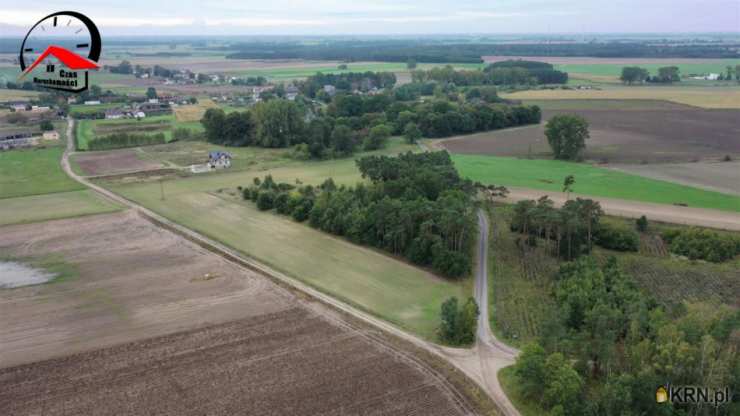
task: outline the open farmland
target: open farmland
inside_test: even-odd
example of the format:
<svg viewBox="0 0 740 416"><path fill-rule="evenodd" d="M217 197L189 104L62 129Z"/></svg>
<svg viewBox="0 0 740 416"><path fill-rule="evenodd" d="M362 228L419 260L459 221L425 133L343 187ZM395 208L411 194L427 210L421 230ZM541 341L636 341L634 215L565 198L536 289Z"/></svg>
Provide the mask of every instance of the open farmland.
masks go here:
<svg viewBox="0 0 740 416"><path fill-rule="evenodd" d="M655 179L668 181L730 194L740 195L740 162L735 161L727 162L672 163L661 164L629 165L610 165L611 168L638 175Z"/></svg>
<svg viewBox="0 0 740 416"><path fill-rule="evenodd" d="M150 170L162 167L162 165L156 162L142 159L139 155L141 152L135 149L124 149L120 150L78 153L73 156L75 162L84 175L101 175L118 174L126 172Z"/></svg>
<svg viewBox="0 0 740 416"><path fill-rule="evenodd" d="M371 249L358 246L278 215L259 211L254 205L234 196L237 187L251 184L254 178L271 174L275 181L293 183L297 178L304 183L318 185L331 176L337 184L353 184L362 180L353 158L303 162L287 159L271 160L267 149L237 148L246 159L252 151L253 163L248 170L222 172L162 181L144 181L134 176L102 181L104 186L176 222L199 232L325 292L428 339L436 339L440 305L448 296L467 297L470 292L470 280L450 281ZM392 154L417 148L394 141L388 148L373 154Z"/></svg>
<svg viewBox="0 0 740 416"><path fill-rule="evenodd" d="M569 89L551 89L531 90L501 94L502 98L522 100L662 100L709 109L740 109L740 86L724 86L720 87L679 85L661 86L655 86L649 85L641 86L605 85L598 89L585 90Z"/></svg>
<svg viewBox="0 0 740 416"><path fill-rule="evenodd" d="M172 135L173 129L180 127L187 128L196 131L203 131L199 122L191 121L185 121L181 122L176 119L174 115L161 115L138 120L134 119L90 120L78 120L76 126L76 146L78 150L89 150L89 143L96 138L116 133L128 133L153 135L158 133L162 133L168 142L172 140Z"/></svg>
<svg viewBox="0 0 740 416"><path fill-rule="evenodd" d="M631 101L618 102L622 107L618 109L608 106L598 107L604 103L600 101L589 107L586 102L578 101L577 108L543 109L543 120L548 120L554 116L564 114L577 114L589 121L590 139L586 141L585 159L604 163L643 164L647 163L692 162L704 159L716 160L728 155L740 155L740 110L706 110L676 105L655 103L652 107L636 101L634 109ZM551 152L545 136L545 126L543 125L482 133L442 141L444 146L454 153L508 156L548 156Z"/></svg>
<svg viewBox="0 0 740 416"><path fill-rule="evenodd" d="M202 118L208 108L214 108L218 107L211 99L205 98L201 98L196 105L180 105L173 110L177 121L182 122L199 122Z"/></svg>
<svg viewBox="0 0 740 416"><path fill-rule="evenodd" d="M63 147L55 147L14 150L0 153L0 198L6 198L58 192L81 190L82 186L68 177L61 168L60 161L63 151Z"/></svg>
<svg viewBox="0 0 740 416"><path fill-rule="evenodd" d="M0 199L0 225L26 223L81 216L118 211L120 206L109 201L89 190L80 190L76 191L64 192Z"/></svg>
<svg viewBox="0 0 740 416"><path fill-rule="evenodd" d="M4 255L28 261L51 254L61 257L77 273L60 282L0 291L0 351L0 385L0 414L171 414L200 413L229 414L244 412L252 414L391 414L462 415L470 412L454 388L425 363L391 345L382 335L369 333L320 306L300 298L259 275L236 266L211 253L149 223L130 212L39 224L3 227L0 248Z"/></svg>
<svg viewBox="0 0 740 416"><path fill-rule="evenodd" d="M594 166L586 164L554 160L536 160L491 156L454 154L452 157L459 172L463 176L482 183L546 191L561 196L563 179L570 174L575 176L574 192L580 195L611 198L615 204L620 200L644 202L669 205L684 204L690 207L729 211L735 213L740 212L740 197L643 177L614 170ZM706 217L712 217L712 211L702 214ZM679 207L665 207L666 213L671 210Z"/></svg>

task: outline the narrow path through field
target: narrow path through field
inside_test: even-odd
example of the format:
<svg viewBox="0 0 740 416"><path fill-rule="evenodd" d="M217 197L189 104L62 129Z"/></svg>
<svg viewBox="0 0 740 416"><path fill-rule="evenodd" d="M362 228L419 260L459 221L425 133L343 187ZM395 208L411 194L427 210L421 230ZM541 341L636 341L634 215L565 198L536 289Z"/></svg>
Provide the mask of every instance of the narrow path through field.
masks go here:
<svg viewBox="0 0 740 416"><path fill-rule="evenodd" d="M473 349L446 348L426 341L414 335L408 333L383 320L356 309L297 280L243 255L220 243L212 240L190 229L173 222L136 203L97 185L78 175L71 169L69 157L75 151L73 134L74 120L70 118L67 131L68 143L60 164L70 177L107 198L129 208L158 225L202 246L243 267L249 268L290 286L336 309L349 314L446 360L464 373L481 387L493 400L504 416L518 416L519 412L513 406L504 393L497 378L498 370L512 364L517 351L504 346L491 333L488 327L487 306L487 266L488 222L483 214L479 212L479 223L481 230L479 237L479 257L476 279L476 299L482 309L476 345Z"/></svg>
<svg viewBox="0 0 740 416"><path fill-rule="evenodd" d="M486 213L482 210L478 210L479 233L477 270L476 270L474 295L480 311L478 322L476 349L479 357L482 374L486 384L487 390L505 415L518 415L519 413L506 396L497 377L498 371L505 367L513 364L519 351L506 345L498 340L492 332L490 328L488 306L488 268L487 264L489 225Z"/></svg>

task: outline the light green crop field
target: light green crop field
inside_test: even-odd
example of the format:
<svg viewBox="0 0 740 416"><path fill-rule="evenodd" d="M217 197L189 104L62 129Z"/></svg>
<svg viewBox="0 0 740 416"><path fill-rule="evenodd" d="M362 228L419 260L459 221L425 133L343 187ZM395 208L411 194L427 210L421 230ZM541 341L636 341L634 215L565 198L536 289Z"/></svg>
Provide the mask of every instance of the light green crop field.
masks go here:
<svg viewBox="0 0 740 416"><path fill-rule="evenodd" d="M83 189L83 186L69 178L63 171L60 165L63 148L57 146L40 149L28 149L0 152L0 198L8 198L22 196L71 191Z"/></svg>
<svg viewBox="0 0 740 416"><path fill-rule="evenodd" d="M533 160L502 157L457 154L452 156L456 166L461 175L483 183L545 190L561 192L563 179L570 174L575 176L574 192L579 194L665 204L684 203L692 207L710 208L727 211L740 212L740 197L695 188L664 181L651 179L586 164L552 160Z"/></svg>
<svg viewBox="0 0 740 416"><path fill-rule="evenodd" d="M122 207L102 198L90 190L78 190L80 191L62 192L3 199L0 202L0 225L16 224L51 220L118 211Z"/></svg>
<svg viewBox="0 0 740 416"><path fill-rule="evenodd" d="M629 86L613 84L615 85L602 85L599 89L585 90L569 89L571 90L554 89L528 90L501 94L502 98L522 100L653 100L662 100L704 108L740 109L740 86L736 84L719 87L711 86L679 85L679 84L660 86L653 85Z"/></svg>
<svg viewBox="0 0 740 416"><path fill-rule="evenodd" d="M178 223L198 231L270 266L323 291L428 339L435 339L435 331L438 326L440 304L450 296L465 298L471 294L471 280L453 281L439 278L421 269L370 249L355 245L276 214L259 211L250 203L216 190L226 188L233 191L236 186L252 184L252 177L272 174L276 180L292 182L298 177L305 183L319 184L329 176L339 183L351 184L362 180L352 158L320 162L283 162L281 167L267 168L265 164L254 165L256 169L232 173L212 174L165 181L161 189L159 182L124 184L109 182L104 184L116 192L149 208ZM402 145L378 153L396 152L413 147Z"/></svg>
<svg viewBox="0 0 740 416"><path fill-rule="evenodd" d="M298 65L294 67L267 68L240 70L229 72L230 75L247 76L255 77L262 76L274 80L288 80L292 79L305 78L320 72L326 74L336 74L350 72L362 72L371 71L375 72L379 71L384 72L409 72L405 63L367 62L369 63L347 63L347 69L338 70L338 65L314 66ZM484 64L455 63L450 64L457 69L475 69L482 68ZM444 66L448 64L418 64L417 69L430 69L434 67Z"/></svg>
<svg viewBox="0 0 740 416"><path fill-rule="evenodd" d="M0 102L20 100L26 100L33 99L38 97L39 93L34 91L12 90L4 89L0 89Z"/></svg>
<svg viewBox="0 0 740 416"><path fill-rule="evenodd" d="M620 77L623 66L636 66L647 69L651 75L657 75L659 68L669 66L678 66L682 75L717 73L726 73L727 66L735 67L740 64L740 60L734 59L725 59L723 60L714 60L706 62L686 63L682 63L672 64L668 62L664 63L624 64L562 64L556 65L556 69L570 73L581 74L588 74L598 76Z"/></svg>

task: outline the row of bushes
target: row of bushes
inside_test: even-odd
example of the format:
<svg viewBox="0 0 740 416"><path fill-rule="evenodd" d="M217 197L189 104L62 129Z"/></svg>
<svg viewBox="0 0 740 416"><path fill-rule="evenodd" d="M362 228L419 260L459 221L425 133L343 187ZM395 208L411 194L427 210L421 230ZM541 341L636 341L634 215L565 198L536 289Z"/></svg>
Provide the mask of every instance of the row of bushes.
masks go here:
<svg viewBox="0 0 740 416"><path fill-rule="evenodd" d="M664 231L662 236L669 246L669 250L673 253L687 257L692 260L704 260L716 263L731 259L740 254L740 238L727 234L722 234L709 230L697 228L690 228L686 229L675 229Z"/></svg>
<svg viewBox="0 0 740 416"><path fill-rule="evenodd" d="M150 134L136 134L119 132L93 139L88 142L88 150L106 150L133 147L160 144L164 144L166 140L164 133Z"/></svg>
<svg viewBox="0 0 740 416"><path fill-rule="evenodd" d="M639 236L636 231L626 228L613 225L609 223L604 222L600 223L594 235L594 243L604 248L619 251L626 251L637 252L639 249Z"/></svg>

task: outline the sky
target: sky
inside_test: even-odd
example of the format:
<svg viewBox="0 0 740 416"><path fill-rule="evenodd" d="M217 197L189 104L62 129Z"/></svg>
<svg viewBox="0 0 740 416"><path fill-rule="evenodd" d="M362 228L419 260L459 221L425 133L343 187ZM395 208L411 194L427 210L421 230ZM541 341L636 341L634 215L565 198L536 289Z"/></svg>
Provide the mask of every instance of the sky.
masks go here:
<svg viewBox="0 0 740 416"><path fill-rule="evenodd" d="M114 1L88 0L35 0L29 3L18 0L0 0L0 37L23 36L33 23L53 12L71 9L87 15L93 19L104 36L131 35L264 35L407 34L430 34L615 33L679 33L740 32L740 0L474 0L392 0L388 1L316 0L305 1L285 0L183 0L173 1L139 0Z"/></svg>

